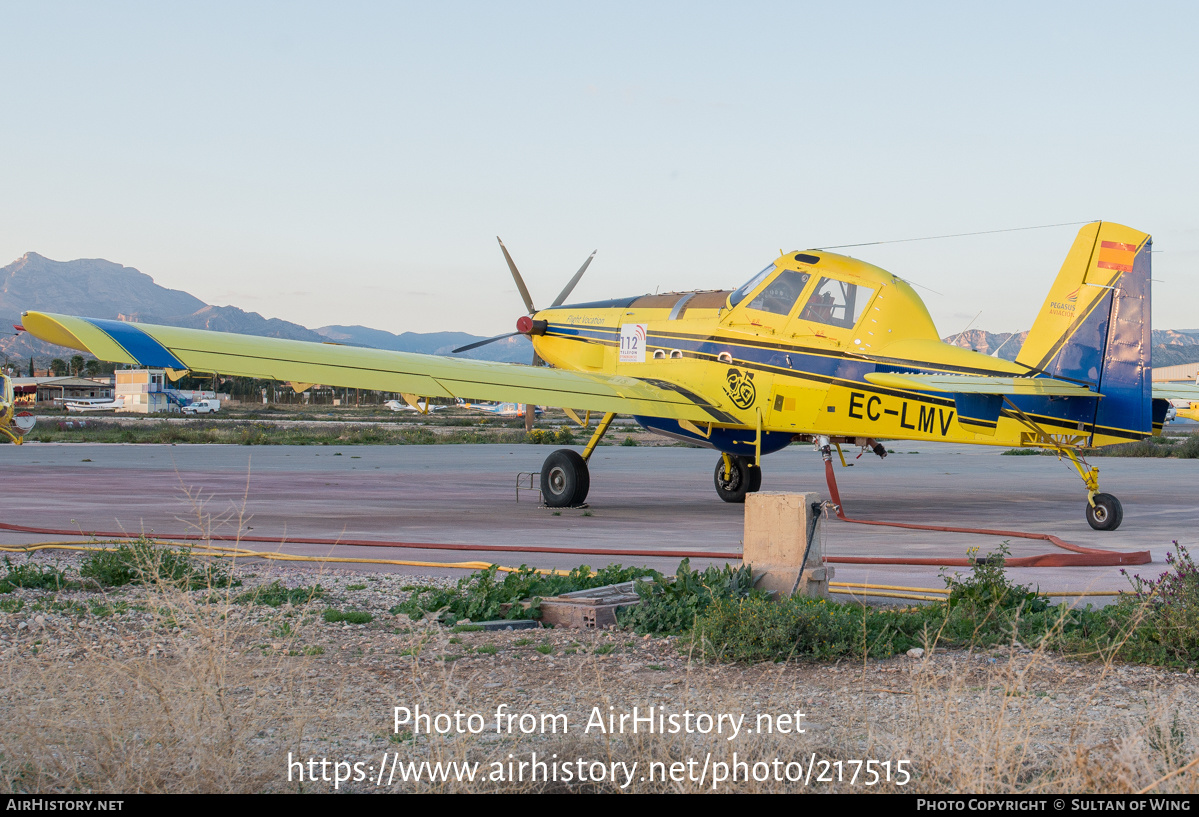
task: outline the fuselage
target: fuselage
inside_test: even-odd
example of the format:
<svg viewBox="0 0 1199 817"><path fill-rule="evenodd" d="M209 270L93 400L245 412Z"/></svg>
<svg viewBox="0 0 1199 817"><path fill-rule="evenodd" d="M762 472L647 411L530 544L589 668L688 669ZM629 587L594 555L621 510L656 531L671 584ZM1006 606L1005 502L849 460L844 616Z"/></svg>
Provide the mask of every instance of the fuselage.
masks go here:
<svg viewBox="0 0 1199 817"><path fill-rule="evenodd" d="M954 397L883 387L865 381L868 373L974 374L1007 377L1030 375L1029 367L941 342L925 304L908 283L880 268L839 254L810 251L782 255L740 290L672 293L564 306L538 311L533 320L544 323L544 333L532 335L537 354L554 367L614 374L684 386L728 417L700 433L672 421L638 418L644 425L734 453L744 453L760 427L762 454L785 446L797 435L938 441L1013 446L1035 444L1044 431L1065 445L1117 443L1143 436L1093 426L1094 404L1092 400L1027 396L1010 398L992 435L965 428L957 421ZM1034 430L1018 413L1041 429Z"/></svg>

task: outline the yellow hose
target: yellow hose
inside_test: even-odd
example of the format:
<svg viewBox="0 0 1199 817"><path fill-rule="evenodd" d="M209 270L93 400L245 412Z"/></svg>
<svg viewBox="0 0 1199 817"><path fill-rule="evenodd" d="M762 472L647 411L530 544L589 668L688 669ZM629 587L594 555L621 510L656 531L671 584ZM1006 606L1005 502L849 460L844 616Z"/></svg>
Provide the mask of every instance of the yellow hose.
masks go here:
<svg viewBox="0 0 1199 817"><path fill-rule="evenodd" d="M951 591L947 589L941 589L872 584L863 583L829 582L830 588L837 587L904 591L948 595ZM1067 598L1086 597L1107 597L1121 595L1128 591L1114 590L1112 591L1082 591L1074 592L1064 591L1047 592L1038 594L1047 597L1063 597Z"/></svg>
<svg viewBox="0 0 1199 817"><path fill-rule="evenodd" d="M358 563L474 570L482 570L492 567L491 563L478 561L462 562L439 562L339 557L304 556L271 552L255 551L222 545L193 545L176 542L153 540L154 544L185 548L194 554L216 558L258 558L275 561L330 563ZM78 543L52 541L19 546L0 546L0 553L25 553L43 550L112 551L118 549L114 547L83 545ZM537 568L534 572L546 575L568 575L569 571ZM519 572L520 568L497 566L498 570L504 572Z"/></svg>
<svg viewBox="0 0 1199 817"><path fill-rule="evenodd" d="M150 540L155 544L184 548L196 554L220 558L260 558L265 560L301 562L375 564L474 570L482 570L492 567L491 563L478 561L460 562L445 562L339 557L302 556L275 552L256 551L224 545L206 544L199 545L161 540ZM829 582L830 593L838 594L939 601L949 594L949 589L943 589L862 583ZM0 553L25 553L48 549L87 551L113 551L116 547L89 545L66 541L49 541L23 545L0 545ZM1086 591L1072 592L1062 591L1041 593L1047 597L1077 598L1082 597L1107 597L1120 595L1125 591ZM570 571L535 568L534 572L545 575L568 575ZM504 572L518 572L520 568L497 566L498 570ZM873 591L902 591L898 592L877 592Z"/></svg>
<svg viewBox="0 0 1199 817"><path fill-rule="evenodd" d="M948 589L943 589L912 587L859 583L835 582L829 582L830 587L860 588L867 589L906 591L914 592L940 594L944 595L950 592Z"/></svg>
<svg viewBox="0 0 1199 817"><path fill-rule="evenodd" d="M856 596L868 596L907 599L912 599L926 601L944 601L944 597L939 596L919 595L867 590L848 590L830 589L829 592L833 594Z"/></svg>

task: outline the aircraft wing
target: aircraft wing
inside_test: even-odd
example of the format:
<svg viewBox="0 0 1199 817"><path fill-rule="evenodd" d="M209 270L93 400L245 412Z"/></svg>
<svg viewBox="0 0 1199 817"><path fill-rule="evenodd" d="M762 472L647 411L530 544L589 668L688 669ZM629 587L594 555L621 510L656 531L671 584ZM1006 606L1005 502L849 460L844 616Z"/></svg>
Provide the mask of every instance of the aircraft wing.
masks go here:
<svg viewBox="0 0 1199 817"><path fill-rule="evenodd" d="M392 392L402 392L428 397L455 397L535 404L703 422L738 422L715 404L685 388L663 380L644 380L630 377L408 353L237 334L33 312L23 314L23 328L42 340L93 354L102 360L151 368L252 377L302 384L318 384Z"/></svg>
<svg viewBox="0 0 1199 817"><path fill-rule="evenodd" d="M1154 383L1152 387L1152 396L1156 399L1199 401L1199 384L1193 383Z"/></svg>
<svg viewBox="0 0 1199 817"><path fill-rule="evenodd" d="M914 391L983 395L1014 395L1065 396L1098 397L1103 396L1076 383L1049 378L1013 377L970 375L933 374L868 373L863 376L870 383L881 386Z"/></svg>

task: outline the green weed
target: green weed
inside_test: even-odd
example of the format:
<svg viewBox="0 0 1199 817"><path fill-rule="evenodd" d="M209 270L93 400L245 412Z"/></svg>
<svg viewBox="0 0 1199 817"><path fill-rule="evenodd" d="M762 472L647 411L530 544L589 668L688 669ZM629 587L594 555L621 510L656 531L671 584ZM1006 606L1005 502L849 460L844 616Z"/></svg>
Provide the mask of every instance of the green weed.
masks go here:
<svg viewBox="0 0 1199 817"><path fill-rule="evenodd" d="M271 583L240 594L234 598L234 602L240 604L259 604L274 607L279 607L285 604L290 604L296 606L302 605L325 595L325 589L319 584L307 587L286 588L281 581L277 580Z"/></svg>
<svg viewBox="0 0 1199 817"><path fill-rule="evenodd" d="M24 600L17 598L5 598L0 600L0 612L9 613L14 613L18 612L23 608L25 604Z"/></svg>
<svg viewBox="0 0 1199 817"><path fill-rule="evenodd" d="M393 614L405 613L415 620L435 613L443 623L452 624L465 617L473 621L540 618L540 599L569 592L629 581L636 577L655 573L645 568L624 568L619 565L610 566L594 572L586 565L578 567L565 576L541 574L523 564L519 570L506 573L500 580L498 567L494 565L460 580L453 589L416 588L410 598L389 610ZM527 608L518 602L532 600Z"/></svg>
<svg viewBox="0 0 1199 817"><path fill-rule="evenodd" d="M638 633L676 633L690 629L696 617L704 612L716 600L741 600L752 596L765 597L762 593L753 589L752 569L749 564L734 568L727 564L719 568L712 565L702 572L691 570L688 559L684 559L680 564L672 581L665 581L660 575L655 582L639 582L634 586L642 602L638 605L622 609L618 613L618 623L632 628Z"/></svg>
<svg viewBox="0 0 1199 817"><path fill-rule="evenodd" d="M64 571L55 565L40 565L30 560L20 564L14 564L7 555L3 560L7 573L0 578L0 593L7 593L18 588L28 589L61 590L71 584L66 580Z"/></svg>
<svg viewBox="0 0 1199 817"><path fill-rule="evenodd" d="M373 620L373 615L367 612L355 611L339 611L333 608L329 608L324 611L323 616L324 621L331 623L345 622L351 624L366 624Z"/></svg>
<svg viewBox="0 0 1199 817"><path fill-rule="evenodd" d="M214 563L195 560L188 549L159 546L144 537L127 543L123 542L110 550L92 552L85 559L79 570L80 576L104 587L163 583L189 590L233 587L242 584L224 566Z"/></svg>

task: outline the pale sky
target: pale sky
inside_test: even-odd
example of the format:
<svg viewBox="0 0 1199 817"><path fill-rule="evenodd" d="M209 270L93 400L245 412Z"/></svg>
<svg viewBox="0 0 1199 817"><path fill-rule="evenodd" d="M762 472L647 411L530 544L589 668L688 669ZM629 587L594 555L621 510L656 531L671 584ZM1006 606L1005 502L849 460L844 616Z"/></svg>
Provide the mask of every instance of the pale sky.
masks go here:
<svg viewBox="0 0 1199 817"><path fill-rule="evenodd" d="M494 240L502 235L540 307L547 306L592 249L600 250L572 301L669 290L736 287L783 250L1096 219L1122 222L1154 235L1154 328L1199 328L1199 93L1199 3L561 3L52 3L0 2L0 266L31 250L57 260L100 257L137 268L167 287L306 325L361 324L391 331L507 332L524 310ZM975 327L1009 332L1029 327L1078 228L1062 228L846 250L918 284L942 335L957 333L982 309Z"/></svg>

